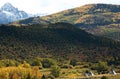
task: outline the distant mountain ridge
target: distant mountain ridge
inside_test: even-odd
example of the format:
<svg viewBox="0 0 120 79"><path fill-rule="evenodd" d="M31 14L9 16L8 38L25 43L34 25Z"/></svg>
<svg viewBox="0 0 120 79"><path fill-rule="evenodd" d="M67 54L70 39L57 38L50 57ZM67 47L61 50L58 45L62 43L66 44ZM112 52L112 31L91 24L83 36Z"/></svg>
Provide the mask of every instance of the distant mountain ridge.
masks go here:
<svg viewBox="0 0 120 79"><path fill-rule="evenodd" d="M18 20L25 19L23 18L28 18L29 16L26 12L18 10L18 8L15 8L12 4L8 3L5 3L0 9L0 18L1 16L0 20L0 24L3 24L11 22Z"/></svg>
<svg viewBox="0 0 120 79"><path fill-rule="evenodd" d="M103 36L117 40L120 40L120 27L119 29L120 25L120 5L104 4L90 4L86 5L79 7L71 9L66 10L61 12L46 16L42 17L42 19L50 21L51 23L62 22L66 22L74 24L78 27L83 29L95 35L98 35Z"/></svg>
<svg viewBox="0 0 120 79"><path fill-rule="evenodd" d="M100 25L104 25L108 23L119 23L120 21L119 22L120 18L119 19L120 11L120 5L104 4L89 4L87 5L86 5L79 7L71 9L66 10L53 14L41 17L36 17L50 22L53 23L61 22L65 22L74 24L79 27L83 27L87 26L85 27L89 26L90 27L98 24Z"/></svg>
<svg viewBox="0 0 120 79"><path fill-rule="evenodd" d="M101 24L107 22L107 23L109 22L111 23L117 21L118 23L120 19L117 17L120 15L119 11L120 13L120 5L104 4L90 4L86 5L79 7L71 9L66 10L61 12L46 16L42 17L42 19L48 20L52 22L52 23L61 22L67 22L75 24L80 27L84 25L85 27L85 25L88 26L85 24L90 24L94 25L95 24Z"/></svg>
<svg viewBox="0 0 120 79"><path fill-rule="evenodd" d="M103 36L117 40L120 40L120 27L119 29L120 23L120 5L104 4L89 4L79 7L71 9L66 10L53 14L41 17L37 17L37 20L36 17L30 18L29 20L29 18L25 20L19 21L18 24L22 24L26 23L25 24L29 23L34 24L36 23L39 24L43 23L39 21L42 21L40 20L45 21L51 23L64 22L74 24L76 27L81 28L95 35L98 35Z"/></svg>

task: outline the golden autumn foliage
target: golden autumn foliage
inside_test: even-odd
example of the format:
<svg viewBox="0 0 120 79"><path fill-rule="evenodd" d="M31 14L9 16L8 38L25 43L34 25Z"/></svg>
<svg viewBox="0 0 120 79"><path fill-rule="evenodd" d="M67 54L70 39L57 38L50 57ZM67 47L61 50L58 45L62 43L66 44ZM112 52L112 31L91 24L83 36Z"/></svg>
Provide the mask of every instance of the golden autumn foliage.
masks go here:
<svg viewBox="0 0 120 79"><path fill-rule="evenodd" d="M0 68L0 79L40 79L42 75L40 74L42 73L40 73L38 68L32 68L34 69L29 68L17 67L6 67L4 68Z"/></svg>

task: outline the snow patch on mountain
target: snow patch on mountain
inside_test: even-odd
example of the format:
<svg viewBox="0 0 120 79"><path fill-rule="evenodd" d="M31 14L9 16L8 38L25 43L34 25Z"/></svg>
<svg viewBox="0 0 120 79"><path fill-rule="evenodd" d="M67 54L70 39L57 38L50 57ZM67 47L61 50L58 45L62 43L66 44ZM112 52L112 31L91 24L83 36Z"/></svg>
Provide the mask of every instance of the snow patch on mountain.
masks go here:
<svg viewBox="0 0 120 79"><path fill-rule="evenodd" d="M14 16L14 14L10 12L6 11L1 11L4 13L9 16Z"/></svg>
<svg viewBox="0 0 120 79"><path fill-rule="evenodd" d="M1 16L0 20L0 24L3 24L11 22L18 20L24 19L29 17L29 16L26 12L18 10L18 8L15 8L12 4L8 3L4 4L0 9L0 18Z"/></svg>

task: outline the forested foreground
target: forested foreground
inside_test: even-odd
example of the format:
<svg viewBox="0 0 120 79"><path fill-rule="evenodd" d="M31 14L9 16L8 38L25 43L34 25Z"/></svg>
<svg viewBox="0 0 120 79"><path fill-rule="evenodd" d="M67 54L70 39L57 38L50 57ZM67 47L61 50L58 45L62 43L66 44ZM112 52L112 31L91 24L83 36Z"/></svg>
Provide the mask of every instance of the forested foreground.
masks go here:
<svg viewBox="0 0 120 79"><path fill-rule="evenodd" d="M83 77L83 73L87 71L92 70L96 75L99 74L109 73L109 72L111 68L115 68L118 73L119 73L120 64L119 59L120 61L120 52L119 54L120 48L120 42L116 41L102 37L100 37L94 36L84 31L74 27L75 26L67 23L54 23L56 24L51 24L47 26L41 25L33 25L17 27L13 26L1 25L0 28L0 77L6 79L38 79L42 78L44 79L51 78L51 79L63 77L64 78Z"/></svg>

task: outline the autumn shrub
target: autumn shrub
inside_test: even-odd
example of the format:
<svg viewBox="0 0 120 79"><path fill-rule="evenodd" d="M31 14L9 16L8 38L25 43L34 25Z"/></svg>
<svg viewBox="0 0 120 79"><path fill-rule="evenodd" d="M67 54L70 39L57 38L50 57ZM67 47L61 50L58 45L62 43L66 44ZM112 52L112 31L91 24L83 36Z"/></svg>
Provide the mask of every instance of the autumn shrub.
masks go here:
<svg viewBox="0 0 120 79"><path fill-rule="evenodd" d="M45 68L49 68L55 65L57 65L57 62L55 60L48 58L46 58L42 60L42 66Z"/></svg>
<svg viewBox="0 0 120 79"><path fill-rule="evenodd" d="M59 66L53 66L51 69L51 75L53 75L55 77L59 77L60 75L60 70L61 70Z"/></svg>
<svg viewBox="0 0 120 79"><path fill-rule="evenodd" d="M108 72L108 68L109 70L107 63L108 62L105 62L99 61L96 68L98 73L103 73Z"/></svg>
<svg viewBox="0 0 120 79"><path fill-rule="evenodd" d="M35 70L30 68L18 67L6 67L4 68L0 68L0 79L40 79L41 77L41 73L37 70L39 69Z"/></svg>
<svg viewBox="0 0 120 79"><path fill-rule="evenodd" d="M19 65L20 67L29 68L30 68L30 64L25 61L24 60L23 64Z"/></svg>
<svg viewBox="0 0 120 79"><path fill-rule="evenodd" d="M30 64L33 66L42 66L42 65L41 61L37 60L35 60Z"/></svg>
<svg viewBox="0 0 120 79"><path fill-rule="evenodd" d="M14 66L18 66L20 63L18 61L7 59L3 60L0 60L0 67L7 67Z"/></svg>

